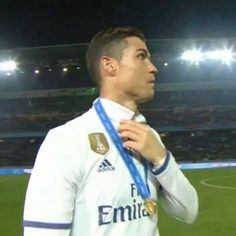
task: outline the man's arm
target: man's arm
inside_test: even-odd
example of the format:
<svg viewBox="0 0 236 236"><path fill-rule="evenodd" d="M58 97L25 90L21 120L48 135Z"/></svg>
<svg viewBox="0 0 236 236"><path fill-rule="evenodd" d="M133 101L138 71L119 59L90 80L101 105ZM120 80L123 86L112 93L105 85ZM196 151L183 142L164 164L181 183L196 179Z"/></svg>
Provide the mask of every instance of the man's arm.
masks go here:
<svg viewBox="0 0 236 236"><path fill-rule="evenodd" d="M163 207L168 214L177 219L187 223L193 223L197 216L198 212L198 198L197 193L195 189L184 175L180 169L171 153L168 151L165 161L163 162L161 166L155 166L151 165L151 171L153 175L154 175L161 186L160 195L161 200L163 204Z"/></svg>
<svg viewBox="0 0 236 236"><path fill-rule="evenodd" d="M24 227L24 236L68 236L70 232L73 217L74 205L77 189L77 184L79 181L79 164L77 163L78 157L75 157L72 146L59 130L54 130L49 132L38 153L36 160L30 179L27 190L25 202L23 223Z"/></svg>
<svg viewBox="0 0 236 236"><path fill-rule="evenodd" d="M172 216L188 223L193 222L196 217L198 213L198 199L196 191L180 169L171 153L167 151L158 133L147 125L138 123L138 122L131 120L122 120L120 123L119 130L118 130L123 141L123 146L126 148L131 148L135 150L141 154L145 159L151 163L151 169L152 173L156 176L157 181L161 184L162 188L162 195L163 203L164 207L168 213Z"/></svg>

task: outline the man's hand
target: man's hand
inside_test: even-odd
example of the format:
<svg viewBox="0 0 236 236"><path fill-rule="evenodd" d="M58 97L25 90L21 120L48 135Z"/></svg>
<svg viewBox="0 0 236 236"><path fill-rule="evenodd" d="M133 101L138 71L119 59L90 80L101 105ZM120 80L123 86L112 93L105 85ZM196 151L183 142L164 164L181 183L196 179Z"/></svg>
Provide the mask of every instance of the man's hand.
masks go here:
<svg viewBox="0 0 236 236"><path fill-rule="evenodd" d="M158 138L149 126L137 122L132 120L121 120L118 129L119 134L123 141L123 144L124 148L129 148L133 149L138 152L146 159L150 162L156 165L160 164L165 157L166 155L166 151L165 147L161 141L160 136L158 140Z"/></svg>

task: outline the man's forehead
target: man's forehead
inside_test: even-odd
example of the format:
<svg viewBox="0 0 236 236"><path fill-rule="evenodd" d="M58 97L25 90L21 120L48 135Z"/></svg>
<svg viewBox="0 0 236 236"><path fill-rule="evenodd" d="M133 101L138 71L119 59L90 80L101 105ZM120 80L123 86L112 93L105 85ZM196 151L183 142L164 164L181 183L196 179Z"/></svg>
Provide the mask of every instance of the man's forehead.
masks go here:
<svg viewBox="0 0 236 236"><path fill-rule="evenodd" d="M139 38L137 37L129 37L125 40L127 40L128 45L127 49L128 47L131 51L131 49L134 51L138 51L142 50L148 52L148 50L145 42Z"/></svg>

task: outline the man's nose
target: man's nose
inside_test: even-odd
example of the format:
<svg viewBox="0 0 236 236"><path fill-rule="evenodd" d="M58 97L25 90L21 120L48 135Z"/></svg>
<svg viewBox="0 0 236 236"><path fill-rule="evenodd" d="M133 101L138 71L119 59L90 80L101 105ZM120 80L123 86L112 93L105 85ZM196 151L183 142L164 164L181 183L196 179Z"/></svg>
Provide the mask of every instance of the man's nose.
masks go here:
<svg viewBox="0 0 236 236"><path fill-rule="evenodd" d="M148 69L150 73L154 73L154 74L158 73L159 70L158 69L153 63L151 63L148 65Z"/></svg>

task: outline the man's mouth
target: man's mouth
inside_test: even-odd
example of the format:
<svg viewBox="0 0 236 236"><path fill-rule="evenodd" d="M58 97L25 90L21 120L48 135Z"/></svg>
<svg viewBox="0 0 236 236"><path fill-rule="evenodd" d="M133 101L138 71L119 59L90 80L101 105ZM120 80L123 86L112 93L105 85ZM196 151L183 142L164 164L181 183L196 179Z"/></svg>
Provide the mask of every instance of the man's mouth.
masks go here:
<svg viewBox="0 0 236 236"><path fill-rule="evenodd" d="M155 80L152 80L147 83L154 84L155 82Z"/></svg>

